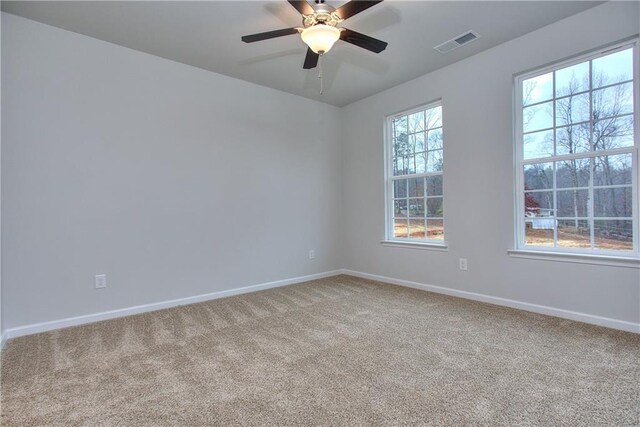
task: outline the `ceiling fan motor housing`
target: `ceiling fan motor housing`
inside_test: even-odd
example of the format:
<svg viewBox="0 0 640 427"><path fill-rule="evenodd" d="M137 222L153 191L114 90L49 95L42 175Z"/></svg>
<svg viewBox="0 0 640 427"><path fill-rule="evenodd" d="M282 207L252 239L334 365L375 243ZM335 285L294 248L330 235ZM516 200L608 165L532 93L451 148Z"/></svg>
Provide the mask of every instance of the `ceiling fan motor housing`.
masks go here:
<svg viewBox="0 0 640 427"><path fill-rule="evenodd" d="M334 27L339 23L343 21L338 15L333 7L324 3L316 3L313 7L314 13L303 15L303 24L304 28L319 24L329 25Z"/></svg>

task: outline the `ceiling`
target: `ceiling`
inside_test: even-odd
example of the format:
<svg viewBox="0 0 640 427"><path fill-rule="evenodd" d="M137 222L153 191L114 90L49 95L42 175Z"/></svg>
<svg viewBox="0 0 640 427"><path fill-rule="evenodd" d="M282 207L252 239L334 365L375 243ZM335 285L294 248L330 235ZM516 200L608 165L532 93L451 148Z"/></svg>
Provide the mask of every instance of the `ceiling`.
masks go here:
<svg viewBox="0 0 640 427"><path fill-rule="evenodd" d="M347 20L340 25L388 42L389 46L379 55L340 41L323 58L324 94L319 95L318 69L302 70L306 47L298 36L294 35L248 44L240 42L243 35L302 25L299 13L285 1L272 1L1 1L3 11L148 53L247 81L338 106L343 106L447 65L601 3L594 1L385 1ZM467 31L476 30L480 38L447 54L438 53L433 47ZM326 1L334 7L342 5L345 1Z"/></svg>

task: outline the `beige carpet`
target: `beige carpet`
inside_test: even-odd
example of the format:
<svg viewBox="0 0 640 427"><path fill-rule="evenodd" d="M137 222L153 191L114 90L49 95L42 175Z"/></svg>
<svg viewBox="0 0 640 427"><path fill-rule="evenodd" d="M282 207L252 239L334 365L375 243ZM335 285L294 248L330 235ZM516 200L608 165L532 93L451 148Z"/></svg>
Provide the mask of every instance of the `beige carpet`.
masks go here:
<svg viewBox="0 0 640 427"><path fill-rule="evenodd" d="M2 426L54 425L193 426L208 425L545 425L598 425L621 426L640 424L640 336L584 324L343 276L10 340L3 354L1 378Z"/></svg>

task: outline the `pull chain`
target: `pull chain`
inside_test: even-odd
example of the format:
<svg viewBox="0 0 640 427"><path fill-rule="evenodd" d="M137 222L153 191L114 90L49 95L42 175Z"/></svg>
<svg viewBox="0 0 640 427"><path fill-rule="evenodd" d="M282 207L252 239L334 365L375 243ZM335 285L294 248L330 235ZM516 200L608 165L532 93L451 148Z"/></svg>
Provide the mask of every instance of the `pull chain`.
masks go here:
<svg viewBox="0 0 640 427"><path fill-rule="evenodd" d="M320 92L319 92L322 96L323 92L323 78L322 63L322 59L323 55L321 54L319 55L318 64L319 72L318 77L320 81Z"/></svg>

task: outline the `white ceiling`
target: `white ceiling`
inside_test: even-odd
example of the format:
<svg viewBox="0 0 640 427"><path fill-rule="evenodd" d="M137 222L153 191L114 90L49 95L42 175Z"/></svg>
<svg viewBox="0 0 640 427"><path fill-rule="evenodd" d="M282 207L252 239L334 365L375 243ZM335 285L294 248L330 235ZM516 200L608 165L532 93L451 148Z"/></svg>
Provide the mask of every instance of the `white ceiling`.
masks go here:
<svg viewBox="0 0 640 427"><path fill-rule="evenodd" d="M176 61L338 106L343 106L447 65L601 3L593 1L386 1L351 18L340 25L388 42L388 48L378 55L340 41L323 59L325 93L320 96L317 70L302 70L306 47L298 36L294 35L248 44L240 41L242 35L302 25L299 13L285 1L148 1L132 2L108 1L1 1L3 11ZM438 53L432 47L472 29L481 35L480 39L447 54ZM345 1L327 1L336 8Z"/></svg>

